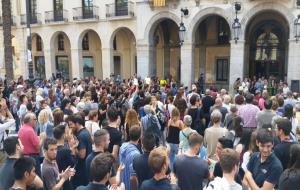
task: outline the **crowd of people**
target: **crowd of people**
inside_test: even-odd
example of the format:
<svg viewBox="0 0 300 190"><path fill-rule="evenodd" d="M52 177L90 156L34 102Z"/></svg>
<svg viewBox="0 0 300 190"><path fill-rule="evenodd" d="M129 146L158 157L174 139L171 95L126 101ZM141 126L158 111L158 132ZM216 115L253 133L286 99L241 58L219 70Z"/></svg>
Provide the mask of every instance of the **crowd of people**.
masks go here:
<svg viewBox="0 0 300 190"><path fill-rule="evenodd" d="M291 92L285 82L281 90L270 90L269 86L247 84L248 78L242 82L238 78L234 84L234 93L230 94L226 89L203 89L203 83L194 84L190 87L179 85L171 81L154 78L141 79L134 76L127 80L115 80L111 79L99 80L92 77L87 79L76 79L69 81L58 79L30 82L21 77L16 81L0 81L0 190L21 190L34 189L57 190L158 190L240 190L244 189L259 190L300 190L300 127L300 104L297 92Z"/></svg>

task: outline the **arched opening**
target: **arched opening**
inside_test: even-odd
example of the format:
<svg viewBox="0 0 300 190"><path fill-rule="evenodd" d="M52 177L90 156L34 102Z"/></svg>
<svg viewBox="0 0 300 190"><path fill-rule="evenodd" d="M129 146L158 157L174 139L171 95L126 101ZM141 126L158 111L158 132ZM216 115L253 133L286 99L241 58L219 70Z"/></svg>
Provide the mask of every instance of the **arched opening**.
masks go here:
<svg viewBox="0 0 300 190"><path fill-rule="evenodd" d="M222 17L218 15L210 15L203 20L199 23L194 35L195 43L195 51L194 55L195 65L194 63L195 80L200 79L199 81L202 85L201 90L203 90L205 85L207 87L213 86L217 88L228 88L229 80L229 71L230 49L230 27L227 21Z"/></svg>
<svg viewBox="0 0 300 190"><path fill-rule="evenodd" d="M263 11L254 16L250 21L246 28L245 61L245 74L251 77L261 78L262 77L269 78L273 78L279 80L284 80L287 74L288 48L288 44L289 28L288 23L285 19L280 13L273 11Z"/></svg>
<svg viewBox="0 0 300 190"><path fill-rule="evenodd" d="M169 78L179 82L181 77L180 69L181 63L180 41L179 37L178 26L173 20L169 19L164 19L157 22L153 27L153 31L150 35L150 42L152 42L153 49L151 57L153 57L153 64L152 68L153 68L152 74L153 74L159 78Z"/></svg>
<svg viewBox="0 0 300 190"><path fill-rule="evenodd" d="M113 73L115 77L119 76L124 79L126 78L130 78L133 74L137 73L137 69L136 48L136 40L134 35L129 29L125 28L121 28L117 30L116 30L112 36L111 42L111 46L113 50Z"/></svg>
<svg viewBox="0 0 300 190"><path fill-rule="evenodd" d="M34 74L35 78L39 78L42 79L46 78L45 67L45 66L44 47L42 38L38 34L34 33L32 35L32 58L34 69Z"/></svg>
<svg viewBox="0 0 300 190"><path fill-rule="evenodd" d="M57 78L71 79L71 69L72 71L71 64L71 52L70 41L67 35L63 32L56 32L53 36L51 40L51 48L52 64L55 63L55 65L52 65L52 71L54 71Z"/></svg>
<svg viewBox="0 0 300 190"><path fill-rule="evenodd" d="M83 75L84 79L86 77L96 76L94 77L102 79L102 60L101 45L101 41L99 36L95 31L91 30L87 30L82 33L79 39L79 47L81 47L79 51L79 53L82 57L82 61Z"/></svg>

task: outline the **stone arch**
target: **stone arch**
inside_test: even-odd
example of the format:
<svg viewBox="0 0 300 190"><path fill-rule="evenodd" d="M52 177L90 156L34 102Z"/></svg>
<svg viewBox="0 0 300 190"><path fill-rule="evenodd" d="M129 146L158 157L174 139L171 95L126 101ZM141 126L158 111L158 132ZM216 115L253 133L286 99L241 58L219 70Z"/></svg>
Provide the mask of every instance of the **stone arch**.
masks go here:
<svg viewBox="0 0 300 190"><path fill-rule="evenodd" d="M111 56L112 56L113 63L113 72L115 76L119 75L123 78L128 78L137 72L136 57L136 38L134 34L130 28L126 27L120 27L116 29L115 29L112 34L109 41L110 45L111 48L113 52Z"/></svg>
<svg viewBox="0 0 300 190"><path fill-rule="evenodd" d="M153 16L148 23L145 29L144 35L144 39L148 40L147 41L147 44L153 45L153 40L150 39L151 35L152 37L158 25L162 20L169 19L173 21L178 24L180 23L180 18L175 14L170 12L164 11L165 12L160 12Z"/></svg>
<svg viewBox="0 0 300 190"><path fill-rule="evenodd" d="M64 34L66 36L70 46L70 50L71 48L71 43L69 35L65 32L63 31L58 31L54 32L51 36L50 41L50 47L51 49L54 48L53 46L55 42L55 40L58 36L60 34Z"/></svg>
<svg viewBox="0 0 300 190"><path fill-rule="evenodd" d="M100 37L98 33L94 30L89 28L82 31L79 35L77 39L78 39L77 45L78 49L78 55L80 67L78 67L82 70L83 74L82 77L87 77L94 76L101 79L103 78L102 57L102 42ZM88 43L89 49L85 51L82 47L84 37L87 33L88 35Z"/></svg>
<svg viewBox="0 0 300 190"><path fill-rule="evenodd" d="M186 35L186 41L189 41L194 42L195 40L195 33L197 30L200 23L210 16L215 15L222 17L226 20L230 27L231 25L231 14L228 14L229 11L227 11L224 9L217 7L210 7L199 11L193 18L189 24L187 31L188 31Z"/></svg>
<svg viewBox="0 0 300 190"><path fill-rule="evenodd" d="M65 32L63 31L57 31L52 34L52 35L50 39L50 45L51 65L51 72L55 74L61 72L61 77L69 78L70 80L73 76L72 75L72 65L71 52L72 46L71 48L72 43L71 43L69 35ZM59 34L60 34L64 35L65 39L64 44L64 49L63 51L59 51L57 47L58 47L58 41L57 41ZM65 64L60 64L60 63L64 63Z"/></svg>
<svg viewBox="0 0 300 190"><path fill-rule="evenodd" d="M115 29L111 35L109 43L111 47L112 46L114 38L118 32L122 30L125 31L126 31L126 33L132 37L133 37L134 41L136 41L136 38L133 31L129 28L127 27L120 27L116 29Z"/></svg>
<svg viewBox="0 0 300 190"><path fill-rule="evenodd" d="M92 32L96 34L100 42L101 43L102 43L101 40L100 36L97 32L96 30L88 28L89 29L86 29L79 33L79 36L77 37L78 41L78 46L77 46L80 50L82 45L81 43L85 34L89 32Z"/></svg>
<svg viewBox="0 0 300 190"><path fill-rule="evenodd" d="M243 40L245 39L247 28L249 24L256 15L261 13L265 11L272 11L276 12L282 16L285 19L289 26L289 37L292 38L293 38L294 19L295 19L294 15L291 12L286 6L280 3L273 3L267 2L265 3L261 3L257 5L252 8L245 14L241 20L241 26L242 26L241 30L241 34L240 39Z"/></svg>

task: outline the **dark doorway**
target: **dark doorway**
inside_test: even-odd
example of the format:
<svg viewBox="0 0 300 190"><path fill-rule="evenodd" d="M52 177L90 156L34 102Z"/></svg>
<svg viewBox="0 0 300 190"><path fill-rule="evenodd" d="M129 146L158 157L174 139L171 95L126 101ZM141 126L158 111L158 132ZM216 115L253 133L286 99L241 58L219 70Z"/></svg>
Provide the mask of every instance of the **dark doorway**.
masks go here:
<svg viewBox="0 0 300 190"><path fill-rule="evenodd" d="M46 78L45 71L45 61L44 56L35 56L34 58L35 74L37 78L42 79Z"/></svg>
<svg viewBox="0 0 300 190"><path fill-rule="evenodd" d="M115 76L120 75L121 75L121 57L119 56L114 56L114 74Z"/></svg>

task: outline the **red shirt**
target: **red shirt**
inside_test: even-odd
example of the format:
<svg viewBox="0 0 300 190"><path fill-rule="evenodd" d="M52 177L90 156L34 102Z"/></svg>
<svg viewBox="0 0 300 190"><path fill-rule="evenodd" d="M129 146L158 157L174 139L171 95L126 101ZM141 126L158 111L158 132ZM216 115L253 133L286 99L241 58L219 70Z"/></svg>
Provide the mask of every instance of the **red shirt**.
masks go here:
<svg viewBox="0 0 300 190"><path fill-rule="evenodd" d="M32 127L28 125L23 125L19 131L18 136L19 134L19 138L24 147L24 151L23 151L25 155L32 154L38 154L40 151L36 148L39 144L39 139L37 135Z"/></svg>

